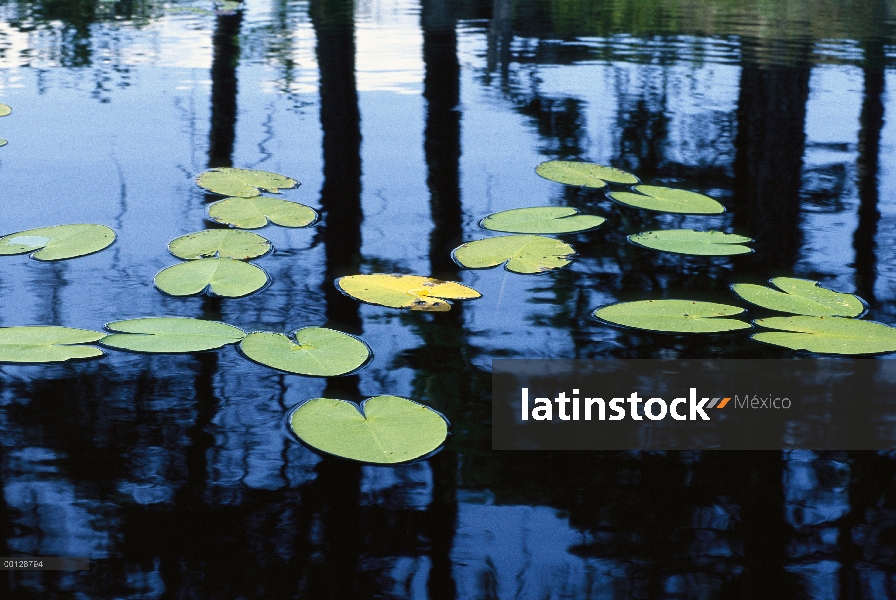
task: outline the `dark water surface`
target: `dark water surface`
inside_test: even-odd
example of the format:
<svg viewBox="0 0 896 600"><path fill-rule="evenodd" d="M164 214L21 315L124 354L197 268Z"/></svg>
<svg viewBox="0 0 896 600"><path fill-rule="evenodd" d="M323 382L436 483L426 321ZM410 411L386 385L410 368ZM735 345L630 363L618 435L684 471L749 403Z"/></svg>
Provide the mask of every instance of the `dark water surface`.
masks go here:
<svg viewBox="0 0 896 600"><path fill-rule="evenodd" d="M319 379L280 374L242 359L233 347L196 355L148 356L110 351L103 359L62 366L0 366L0 556L90 556L91 572L0 573L0 598L411 598L415 599L896 598L896 455L885 453L500 453L490 451L490 362L492 358L791 358L796 354L752 342L745 334L680 337L609 328L588 318L595 307L620 300L672 297L737 303L726 286L785 274L811 278L867 299L870 319L896 325L896 132L893 115L896 4L887 1L581 0L249 0L242 12L215 15L210 2L0 0L0 100L15 109L0 124L0 220L2 233L63 223L96 222L115 228L120 239L107 251L58 264L5 256L0 265L0 325L55 324L99 330L108 321L154 315L214 318L246 329L284 332L324 324L363 336L376 357L352 377ZM283 195L321 210L323 222L306 229L265 228L276 252L257 261L274 279L268 290L244 299L167 298L152 288L153 275L177 261L165 249L170 239L205 227L206 196L192 178L212 165L279 171L303 182ZM320 458L287 435L284 415L301 400L324 395L357 400L380 393L412 397L448 415L454 433L443 451L427 461L385 469ZM596 232L563 237L579 252L572 266L540 277L461 269L449 258L452 247L487 235L476 222L499 209L548 204L574 206L609 218ZM708 192L730 207L724 216L701 218L647 213L611 204L601 192L565 188L534 175L535 164L554 158L591 160L631 170L646 182ZM334 290L334 278L358 272L408 272L464 281L484 296L440 314L410 314L357 303ZM652 227L712 227L753 236L756 254L728 259L683 258L625 244L623 236Z"/></svg>

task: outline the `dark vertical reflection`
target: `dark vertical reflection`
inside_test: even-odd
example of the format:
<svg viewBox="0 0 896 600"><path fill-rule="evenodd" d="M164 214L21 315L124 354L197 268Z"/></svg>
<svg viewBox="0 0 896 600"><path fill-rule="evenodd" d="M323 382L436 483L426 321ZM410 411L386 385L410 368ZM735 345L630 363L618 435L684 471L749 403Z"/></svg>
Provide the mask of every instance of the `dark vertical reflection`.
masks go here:
<svg viewBox="0 0 896 600"><path fill-rule="evenodd" d="M426 116L424 132L424 152L433 228L430 235L429 258L431 275L439 279L456 280L460 277L458 267L451 257L451 250L462 242L462 213L459 172L461 155L460 66L457 54L456 14L453 1L421 0L421 26L423 34L424 85L423 96L426 102ZM433 495L427 513L431 566L427 586L430 600L453 600L456 596L456 586L452 571L451 552L457 520L457 451L449 448L429 461L433 478ZM442 361L450 362L451 371L434 374L431 381L422 384L443 394L452 390L463 390L454 379L458 374L470 371L461 354L464 340L462 307L457 302L449 313L423 325L423 338L427 347L437 348ZM459 406L466 398L447 398L443 397L434 400L453 422L459 414Z"/></svg>
<svg viewBox="0 0 896 600"><path fill-rule="evenodd" d="M320 117L323 140L323 183L321 191L322 222L318 235L324 244L325 270L323 286L328 326L356 334L362 333L362 321L357 302L341 294L334 285L335 278L358 273L361 256L361 130L355 72L355 37L353 0L311 0L309 11L317 42L316 53L320 74ZM308 560L303 567L302 584L304 595L310 598L337 599L365 597L361 559L365 547L360 495L361 467L355 463L326 457L316 466L316 478L302 489L303 504L299 519L298 554L306 557L319 556L315 561ZM360 401L357 376L328 379L325 396Z"/></svg>
<svg viewBox="0 0 896 600"><path fill-rule="evenodd" d="M884 1L873 2L873 16L868 38L864 43L863 77L864 81L863 98L859 121L857 170L857 183L859 202L857 213L858 221L853 240L856 293L873 308L876 302L877 256L876 236L880 219L878 183L881 133L884 125L885 57L884 41L880 29L885 20L887 11ZM852 471L849 486L849 512L841 519L838 529L841 550L840 593L843 598L862 598L862 573L868 548L863 547L869 536L861 534L874 527L875 510L891 497L895 466L889 458L873 452L850 452ZM848 418L867 418L870 399L861 398Z"/></svg>
<svg viewBox="0 0 896 600"><path fill-rule="evenodd" d="M863 68L864 82L864 91L859 123L857 173L857 184L859 197L858 222L853 239L853 246L855 253L855 285L857 294L873 306L875 300L874 291L877 264L875 239L881 214L878 208L878 181L880 141L884 120L885 57L883 39L875 38L866 42Z"/></svg>
<svg viewBox="0 0 896 600"><path fill-rule="evenodd" d="M361 333L362 325L356 302L340 293L332 282L339 277L358 273L361 256L361 225L363 218L361 203L361 131L355 70L354 8L352 0L312 0L309 10L317 41L316 54L320 71L320 116L323 138L323 185L321 191L321 210L323 218L318 234L325 247L325 266L324 289L328 325L355 334Z"/></svg>
<svg viewBox="0 0 896 600"><path fill-rule="evenodd" d="M723 597L746 600L770 593L779 597L798 598L794 577L786 572L784 566L789 562L788 543L791 539L792 531L785 518L784 471L784 457L781 451L741 452L729 462L730 469L739 475L734 479L734 498L741 508L741 522L736 531L742 541L744 573L734 582L731 594Z"/></svg>
<svg viewBox="0 0 896 600"><path fill-rule="evenodd" d="M462 240L462 221L459 174L460 148L460 66L457 56L456 18L452 1L423 0L421 19L423 34L423 57L425 68L423 96L427 104L424 134L424 153L427 166L427 185L429 190L433 229L431 233L429 258L433 276L439 279L457 275L457 266L449 254Z"/></svg>
<svg viewBox="0 0 896 600"><path fill-rule="evenodd" d="M211 106L211 122L209 138L208 167L231 167L234 144L237 112L236 96L237 92L237 68L240 50L238 39L242 20L242 10L217 16L213 42ZM218 356L216 352L198 353L199 371L194 381L194 387L197 403L197 413L195 423L187 432L191 443L186 452L188 480L181 492L187 501L199 502L208 480L207 454L214 447L215 439L210 429L220 401L215 395L214 377L218 371ZM205 296L202 302L202 319L221 320L221 297Z"/></svg>
<svg viewBox="0 0 896 600"><path fill-rule="evenodd" d="M216 17L216 24L213 36L213 56L211 70L212 87L211 92L211 124L209 138L208 167L233 167L232 159L235 137L235 128L237 117L237 67L240 51L238 38L242 20L242 9L230 14L221 14Z"/></svg>
<svg viewBox="0 0 896 600"><path fill-rule="evenodd" d="M302 502L296 539L298 555L303 557L301 583L303 597L338 600L353 598L374 597L362 582L365 575L360 556L365 550L365 524L362 517L360 491L361 468L357 463L335 459L324 459L315 469L316 479L302 489Z"/></svg>
<svg viewBox="0 0 896 600"><path fill-rule="evenodd" d="M735 271L757 278L783 274L792 275L802 238L799 225L801 176L805 143L804 127L811 66L808 61L811 46L806 41L789 47L789 63L775 63L765 60L784 50L775 40L747 40L743 44L734 159L734 226L736 231L753 237L755 253L735 263ZM739 473L736 495L742 511L742 526L739 531L743 546L745 572L733 585L731 598L752 598L771 592L786 597L794 597L794 579L783 568L788 559L787 546L791 531L784 514L784 458L781 452L749 452L732 460L732 468Z"/></svg>
<svg viewBox="0 0 896 600"><path fill-rule="evenodd" d="M755 252L737 263L751 274L763 278L778 274L792 275L802 238L799 226L799 197L805 140L804 126L809 89L810 65L808 61L810 47L807 42L791 50L792 61L786 64L763 63L759 57L773 55L775 43L744 41L737 114L738 131L735 141L736 154L734 161L734 225L736 230L755 239Z"/></svg>
<svg viewBox="0 0 896 600"><path fill-rule="evenodd" d="M196 354L197 369L194 377L195 419L185 433L189 441L184 453L186 476L184 484L175 492L173 522L177 525L168 531L175 536L179 528L198 530L196 535L189 537L196 546L184 539L179 543L168 542L164 545L172 551L167 561L163 551L160 571L168 590L178 590L185 585L189 585L190 569L185 572L179 560L203 561L201 547L205 542L196 518L196 511L205 505L205 494L211 479L208 462L209 454L216 444L213 421L220 404L214 388L218 365L217 351ZM211 117L207 167L231 167L235 136L237 109L237 67L240 51L238 38L242 19L242 10L217 15L213 39L211 103ZM221 320L221 297L205 296L202 300L202 318L208 320ZM207 196L207 200L216 200L220 198Z"/></svg>

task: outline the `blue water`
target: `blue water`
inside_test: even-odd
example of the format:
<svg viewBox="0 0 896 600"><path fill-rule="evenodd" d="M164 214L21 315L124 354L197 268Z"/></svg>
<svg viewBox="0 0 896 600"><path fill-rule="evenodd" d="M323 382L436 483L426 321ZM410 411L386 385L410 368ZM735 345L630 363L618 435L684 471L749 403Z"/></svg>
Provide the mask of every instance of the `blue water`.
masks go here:
<svg viewBox="0 0 896 600"><path fill-rule="evenodd" d="M249 0L236 15L214 14L212 3L0 1L0 101L14 108L0 123L1 233L64 223L97 222L116 229L118 241L104 252L60 263L39 263L21 255L0 260L0 326L53 324L97 330L110 321L156 315L214 318L249 330L284 332L325 323L360 335L375 354L371 363L351 378L314 379L279 373L243 359L233 347L198 355L149 356L110 351L102 359L68 365L0 366L0 554L7 556L89 556L95 565L88 573L7 573L0 577L3 598L754 598L894 598L895 459L886 453L499 453L490 451L490 359L497 357L562 358L794 357L794 353L749 341L748 335L678 337L615 329L589 318L595 307L623 300L682 297L736 303L727 284L790 274L863 296L872 319L896 326L896 182L893 12L885 2L751 4L714 2L429 1ZM256 261L273 277L269 289L242 299L170 298L153 288L153 275L178 261L165 249L169 240L207 227L208 196L192 182L197 173L224 164L284 173L303 184L282 196L322 211L323 222L307 229L264 228L276 251ZM326 395L358 400L380 393L411 397L447 414L453 433L444 450L427 461L396 467L360 466L317 455L287 434L285 413L302 400ZM599 231L563 237L579 252L569 269L536 276L460 268L449 259L451 247L488 236L477 221L498 210L536 205L570 205L610 219ZM730 208L718 218L648 214L611 204L600 192L569 189L536 176L534 166L548 159L588 160L631 170L646 182L708 192ZM410 272L462 281L484 295L442 314L411 314L350 301L334 291L333 278L357 272ZM740 259L699 259L655 253L626 244L623 236L650 228L699 226L755 236L756 254Z"/></svg>

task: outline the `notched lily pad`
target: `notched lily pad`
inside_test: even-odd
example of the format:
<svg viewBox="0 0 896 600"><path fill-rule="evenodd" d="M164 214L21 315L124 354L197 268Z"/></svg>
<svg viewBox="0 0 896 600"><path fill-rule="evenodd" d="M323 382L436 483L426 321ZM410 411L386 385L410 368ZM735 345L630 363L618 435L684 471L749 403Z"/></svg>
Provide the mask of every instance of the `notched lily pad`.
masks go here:
<svg viewBox="0 0 896 600"><path fill-rule="evenodd" d="M742 244L753 242L751 238L735 234L730 234L718 231L698 231L687 229L677 229L675 230L665 230L649 231L631 235L627 239L636 245L662 251L684 254L706 256L726 256L744 254L754 252L751 248Z"/></svg>
<svg viewBox="0 0 896 600"><path fill-rule="evenodd" d="M588 187L598 189L605 187L608 183L629 184L635 184L639 182L638 178L630 173L611 167L585 162L553 160L541 163L535 169L536 173L546 179L567 185Z"/></svg>
<svg viewBox="0 0 896 600"><path fill-rule="evenodd" d="M633 188L640 193L622 192L614 192L607 194L609 198L621 204L647 210L671 213L686 214L720 214L725 212L725 208L722 204L710 197L694 192L666 187L645 185L638 185Z"/></svg>
<svg viewBox="0 0 896 600"><path fill-rule="evenodd" d="M274 173L264 171L233 168L215 168L202 173L196 179L197 185L211 192L227 196L244 198L258 196L264 191L278 194L280 189L287 189L296 187L299 183L294 179Z"/></svg>
<svg viewBox="0 0 896 600"><path fill-rule="evenodd" d="M6 116L10 114L12 111L11 107L5 104L0 103L0 117Z"/></svg>
<svg viewBox="0 0 896 600"><path fill-rule="evenodd" d="M295 342L284 334L265 332L254 332L246 336L240 344L240 350L246 357L255 362L278 370L301 375L326 377L343 375L352 372L366 363L370 357L370 350L364 342L354 336L335 330L318 327L307 327L294 332Z"/></svg>
<svg viewBox="0 0 896 600"><path fill-rule="evenodd" d="M865 306L861 299L854 295L836 292L820 286L819 282L800 278L779 277L770 279L770 283L779 289L753 284L731 284L732 291L746 301L761 307L781 312L812 316L826 316L857 317L865 311Z"/></svg>
<svg viewBox="0 0 896 600"><path fill-rule="evenodd" d="M507 270L521 274L539 273L562 267L570 263L569 257L574 254L573 248L564 242L548 237L532 235L515 235L489 238L465 243L454 250L452 254L455 261L462 266L475 269L492 267L504 264Z"/></svg>
<svg viewBox="0 0 896 600"><path fill-rule="evenodd" d="M482 220L480 224L483 228L495 231L514 233L537 234L557 234L581 232L597 228L607 220L600 216L578 214L578 210L570 207L534 207L508 210L493 214Z"/></svg>
<svg viewBox="0 0 896 600"><path fill-rule="evenodd" d="M714 333L747 329L752 328L749 323L737 319L723 318L745 313L744 308L710 302L668 299L670 300L651 300L617 303L597 309L592 314L595 318L608 323L621 326L660 332L679 333Z"/></svg>
<svg viewBox="0 0 896 600"><path fill-rule="evenodd" d="M69 259L94 253L104 249L113 243L116 238L115 232L107 226L93 224L69 224L27 230L0 237L0 255L13 255L33 252L29 257L41 261L51 261Z"/></svg>
<svg viewBox="0 0 896 600"><path fill-rule="evenodd" d="M209 257L230 258L240 260L247 260L263 256L272 250L272 246L269 240L257 234L251 232L226 229L209 229L179 237L169 243L168 249L174 256L187 260L200 259Z"/></svg>
<svg viewBox="0 0 896 600"><path fill-rule="evenodd" d="M336 280L336 286L346 294L364 302L396 308L407 308L420 311L441 312L450 310L451 303L444 299L471 299L478 298L482 295L475 290L459 283L446 281L415 275L387 274L369 274L342 277Z"/></svg>
<svg viewBox="0 0 896 600"><path fill-rule="evenodd" d="M757 341L796 350L805 350L818 353L843 355L874 354L896 352L896 328L875 322L841 317L815 316L794 316L792 317L773 317L754 320L755 324L764 328L780 330L773 332L761 332L753 334L751 338Z"/></svg>
<svg viewBox="0 0 896 600"><path fill-rule="evenodd" d="M251 198L228 198L211 204L208 209L208 216L215 221L242 229L255 229L264 227L270 222L276 225L294 228L305 227L314 223L318 218L317 212L305 205L276 198L259 196Z"/></svg>
<svg viewBox="0 0 896 600"><path fill-rule="evenodd" d="M58 326L16 326L0 328L0 362L21 363L47 363L98 357L104 354L100 349L86 344L98 341L105 335L101 332Z"/></svg>
<svg viewBox="0 0 896 600"><path fill-rule="evenodd" d="M162 270L155 277L154 284L160 291L173 296L190 296L208 292L212 295L235 298L248 295L265 287L269 280L268 275L263 269L251 264L228 258L209 258L180 263Z"/></svg>
<svg viewBox="0 0 896 600"><path fill-rule="evenodd" d="M196 352L220 348L226 345L237 343L245 337L245 332L238 328L224 323L183 317L150 317L117 321L106 324L105 328L113 333L102 338L99 343L106 347L129 351L153 353L181 353Z"/></svg>
<svg viewBox="0 0 896 600"><path fill-rule="evenodd" d="M290 415L290 429L305 444L324 453L365 463L392 464L410 461L430 454L443 444L448 435L448 422L441 414L426 406L405 398L394 396L376 396L366 400L359 405L343 400L324 398L311 399L298 406Z"/></svg>

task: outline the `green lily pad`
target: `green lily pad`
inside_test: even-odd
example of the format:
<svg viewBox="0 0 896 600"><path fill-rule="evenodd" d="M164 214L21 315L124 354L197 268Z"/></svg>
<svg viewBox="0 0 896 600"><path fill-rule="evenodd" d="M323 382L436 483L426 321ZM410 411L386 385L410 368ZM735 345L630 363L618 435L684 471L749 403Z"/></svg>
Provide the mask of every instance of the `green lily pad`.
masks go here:
<svg viewBox="0 0 896 600"><path fill-rule="evenodd" d="M761 307L782 312L812 316L828 316L857 317L865 311L865 305L857 296L837 292L821 287L819 282L805 279L785 277L778 277L770 280L771 284L783 291L779 291L766 286L751 284L734 284L730 287L734 293L746 301Z"/></svg>
<svg viewBox="0 0 896 600"><path fill-rule="evenodd" d="M494 267L506 263L504 268L513 272L526 274L543 272L562 267L570 263L569 257L574 254L573 248L564 242L548 237L532 235L515 235L490 238L464 243L453 251L453 259L462 266L473 269Z"/></svg>
<svg viewBox="0 0 896 600"><path fill-rule="evenodd" d="M219 15L234 15L238 11L244 10L245 6L242 0L224 0L217 3L216 6L215 13Z"/></svg>
<svg viewBox="0 0 896 600"><path fill-rule="evenodd" d="M737 319L723 318L744 313L744 309L734 306L702 301L678 300L650 300L619 303L603 307L593 312L592 316L602 321L621 326L660 332L689 333L713 333L747 329L752 328L749 323Z"/></svg>
<svg viewBox="0 0 896 600"><path fill-rule="evenodd" d="M257 363L286 372L310 376L338 376L354 371L366 363L370 356L370 350L364 342L354 336L334 330L320 327L307 327L294 332L295 342L285 335L277 333L261 332L249 333L240 344L240 350L248 358Z"/></svg>
<svg viewBox="0 0 896 600"><path fill-rule="evenodd" d="M211 257L230 258L240 260L246 260L262 256L271 251L272 246L269 240L257 234L246 231L238 231L227 229L209 229L179 237L170 242L168 246L169 251L176 257L189 260Z"/></svg>
<svg viewBox="0 0 896 600"><path fill-rule="evenodd" d="M754 320L755 324L762 327L779 330L775 332L762 332L753 334L751 338L757 341L796 350L806 350L818 353L847 355L883 353L896 351L896 328L875 322L839 317L817 316L793 316L791 317L773 317Z"/></svg>
<svg viewBox="0 0 896 600"><path fill-rule="evenodd" d="M169 15L180 14L193 14L203 16L211 16L215 15L214 11L209 10L197 7L176 7L170 6L165 8L164 9L164 13Z"/></svg>
<svg viewBox="0 0 896 600"><path fill-rule="evenodd" d="M0 138L0 147L4 146L5 145L8 143L7 140Z"/></svg>
<svg viewBox="0 0 896 600"><path fill-rule="evenodd" d="M388 274L368 274L342 277L336 280L336 286L346 294L364 302L396 308L409 308L413 310L439 312L450 310L451 303L444 299L472 299L482 296L476 290L455 282L451 282L414 275Z"/></svg>
<svg viewBox="0 0 896 600"><path fill-rule="evenodd" d="M536 173L546 179L567 185L588 187L597 189L605 187L608 183L635 184L639 182L638 178L627 172L611 167L584 162L554 160L541 163L535 169Z"/></svg>
<svg viewBox="0 0 896 600"><path fill-rule="evenodd" d="M720 214L725 212L724 206L714 199L699 193L659 186L639 185L633 188L640 193L622 192L611 192L608 197L621 204L648 210L671 213L688 214Z"/></svg>
<svg viewBox="0 0 896 600"><path fill-rule="evenodd" d="M211 192L232 197L252 197L260 195L262 190L278 194L280 189L288 189L298 186L298 181L282 175L264 171L233 168L215 168L200 174L195 181L199 186Z"/></svg>
<svg viewBox="0 0 896 600"><path fill-rule="evenodd" d="M225 297L242 297L262 289L269 281L268 275L263 269L251 264L228 258L210 258L180 263L164 269L157 274L154 281L156 287L161 291L173 296L188 296L208 292L214 295Z"/></svg>
<svg viewBox="0 0 896 600"><path fill-rule="evenodd" d="M325 453L365 463L392 464L410 461L427 455L440 447L447 437L448 423L442 415L428 407L405 398L394 396L377 396L365 400L361 405L338 399L316 398L299 405L290 416L290 428L301 441L315 449Z"/></svg>
<svg viewBox="0 0 896 600"><path fill-rule="evenodd" d="M0 255L12 255L33 252L30 257L36 260L45 261L63 260L90 254L103 250L114 242L116 238L115 232L107 226L93 224L72 224L32 229L0 237Z"/></svg>
<svg viewBox="0 0 896 600"><path fill-rule="evenodd" d="M0 117L6 116L10 114L12 110L11 107L5 104L0 103Z"/></svg>
<svg viewBox="0 0 896 600"><path fill-rule="evenodd" d="M220 322L181 317L149 317L143 318L117 321L106 324L105 328L113 333L101 339L100 344L107 347L123 350L154 353L179 353L196 352L215 349L238 342L246 336L245 332L233 326Z"/></svg>
<svg viewBox="0 0 896 600"><path fill-rule="evenodd" d="M315 222L319 215L311 208L302 204L275 198L258 196L253 198L228 198L211 204L208 209L209 217L215 221L243 229L254 229L264 227L270 222L276 225L295 228L305 227Z"/></svg>
<svg viewBox="0 0 896 600"><path fill-rule="evenodd" d="M81 345L99 340L105 335L101 332L58 326L16 326L0 328L0 362L23 363L39 363L62 362L74 359L83 359L103 356L103 351L91 345Z"/></svg>
<svg viewBox="0 0 896 600"><path fill-rule="evenodd" d="M590 215L580 215L575 208L565 207L535 207L508 210L490 215L481 221L481 226L489 230L512 233L541 234L558 234L580 232L596 228L606 221L605 217Z"/></svg>
<svg viewBox="0 0 896 600"><path fill-rule="evenodd" d="M752 249L741 244L752 242L751 238L735 234L730 234L717 231L698 231L686 229L649 231L628 236L629 241L637 245L657 250L683 254L707 256L725 256L751 253Z"/></svg>

